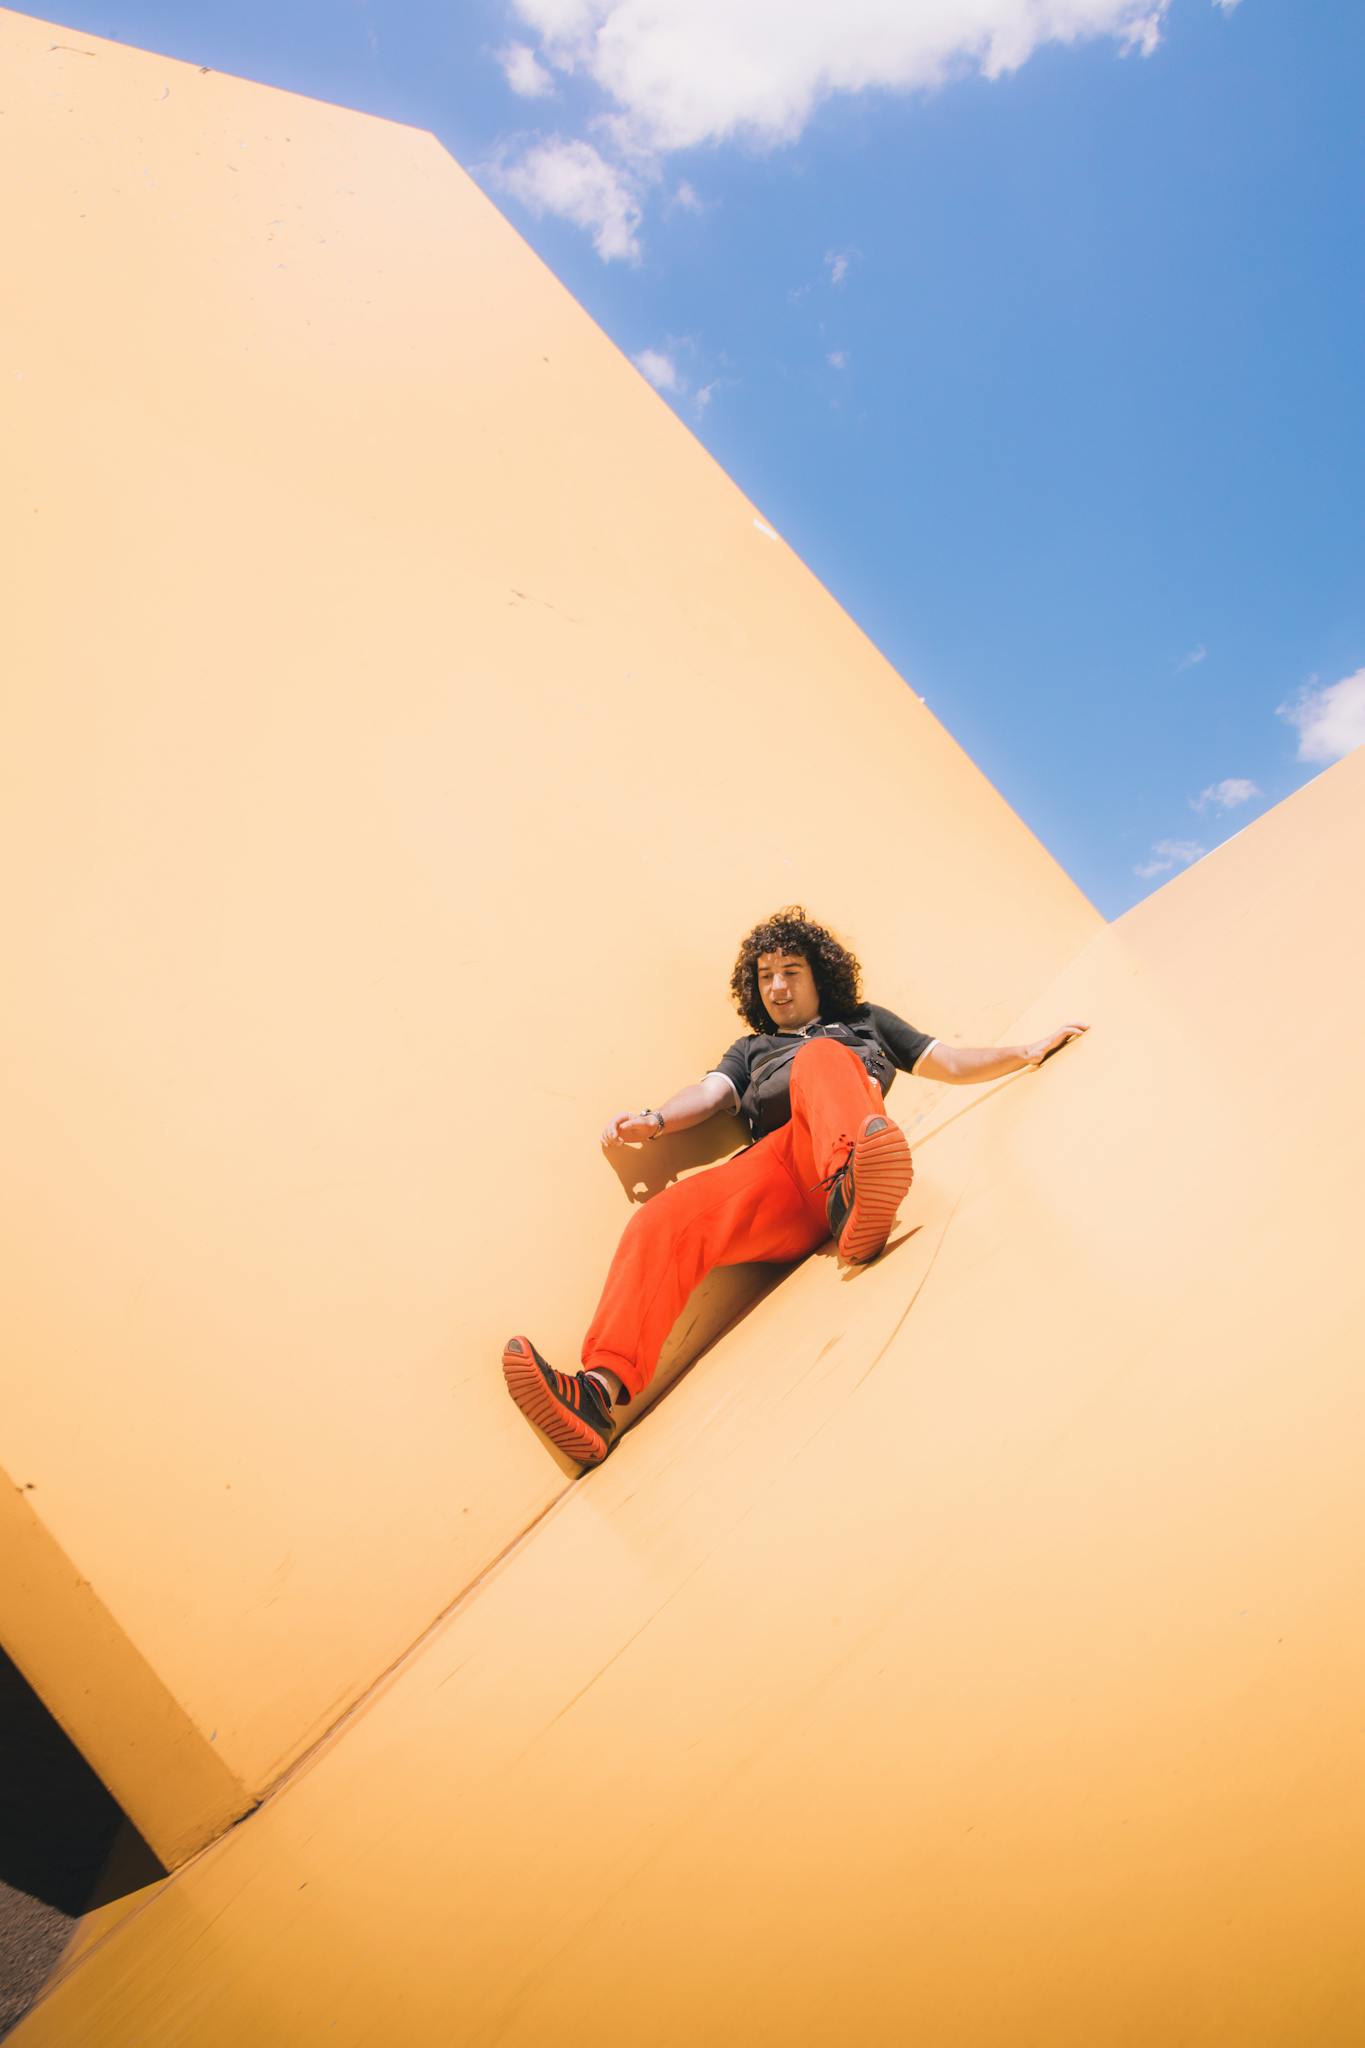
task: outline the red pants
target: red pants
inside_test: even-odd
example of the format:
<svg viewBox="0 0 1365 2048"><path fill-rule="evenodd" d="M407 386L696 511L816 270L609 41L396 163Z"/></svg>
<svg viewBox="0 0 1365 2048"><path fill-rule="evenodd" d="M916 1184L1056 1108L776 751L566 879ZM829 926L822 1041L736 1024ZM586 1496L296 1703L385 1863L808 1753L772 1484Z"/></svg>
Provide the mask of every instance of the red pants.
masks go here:
<svg viewBox="0 0 1365 2048"><path fill-rule="evenodd" d="M817 1184L844 1163L863 1118L883 1112L883 1094L852 1050L830 1039L813 1039L800 1048L791 1067L791 1122L721 1165L669 1186L638 1211L624 1231L582 1351L583 1364L611 1367L632 1396L642 1391L654 1374L662 1346L689 1294L713 1268L752 1261L791 1262L802 1258L828 1237L827 1192Z"/></svg>

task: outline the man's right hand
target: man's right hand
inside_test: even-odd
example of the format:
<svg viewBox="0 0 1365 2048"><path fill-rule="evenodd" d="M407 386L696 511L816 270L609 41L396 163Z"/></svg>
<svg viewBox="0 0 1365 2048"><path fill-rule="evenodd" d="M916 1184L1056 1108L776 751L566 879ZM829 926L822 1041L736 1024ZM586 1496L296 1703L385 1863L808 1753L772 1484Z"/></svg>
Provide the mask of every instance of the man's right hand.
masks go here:
<svg viewBox="0 0 1365 2048"><path fill-rule="evenodd" d="M647 1142L658 1135L657 1125L653 1117L643 1117L635 1112L622 1112L610 1118L601 1135L601 1145L606 1148L627 1144L635 1144Z"/></svg>

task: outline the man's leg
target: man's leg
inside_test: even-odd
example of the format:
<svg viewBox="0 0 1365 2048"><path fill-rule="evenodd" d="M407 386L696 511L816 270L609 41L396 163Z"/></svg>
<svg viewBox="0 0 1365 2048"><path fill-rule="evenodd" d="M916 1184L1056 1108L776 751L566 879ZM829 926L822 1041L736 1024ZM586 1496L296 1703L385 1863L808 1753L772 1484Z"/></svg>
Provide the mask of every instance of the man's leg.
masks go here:
<svg viewBox="0 0 1365 2048"><path fill-rule="evenodd" d="M844 1164L853 1148L862 1122L871 1115L885 1116L883 1094L854 1051L833 1039L813 1039L803 1046L793 1062L791 1081L791 1128L795 1169L811 1188Z"/></svg>
<svg viewBox="0 0 1365 2048"><path fill-rule="evenodd" d="M796 1172L825 1206L826 1228L834 1237L841 1257L856 1263L868 1262L882 1251L913 1176L909 1147L900 1129L886 1114L881 1090L851 1049L832 1040L816 1038L803 1047L792 1064L790 1139Z"/></svg>
<svg viewBox="0 0 1365 2048"><path fill-rule="evenodd" d="M828 1234L822 1206L808 1197L793 1163L788 1131L780 1131L724 1163L670 1186L637 1211L622 1236L581 1354L585 1368L610 1370L622 1383L627 1398L641 1392L652 1378L664 1342L688 1296L712 1268L751 1261L792 1262L804 1256Z"/></svg>

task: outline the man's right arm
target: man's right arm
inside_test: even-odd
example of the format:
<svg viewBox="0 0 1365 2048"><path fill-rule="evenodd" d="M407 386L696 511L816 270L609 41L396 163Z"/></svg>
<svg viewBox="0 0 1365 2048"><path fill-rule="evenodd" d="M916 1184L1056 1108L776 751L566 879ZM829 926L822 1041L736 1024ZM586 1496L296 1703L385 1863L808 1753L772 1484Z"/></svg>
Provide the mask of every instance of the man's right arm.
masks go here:
<svg viewBox="0 0 1365 2048"><path fill-rule="evenodd" d="M711 1072L700 1081L680 1089L651 1113L621 1112L609 1120L600 1137L603 1147L645 1142L664 1133L684 1130L705 1121L722 1108L729 1108L735 1103L735 1091L732 1083L723 1073ZM662 1131L657 1120L661 1115L663 1119Z"/></svg>

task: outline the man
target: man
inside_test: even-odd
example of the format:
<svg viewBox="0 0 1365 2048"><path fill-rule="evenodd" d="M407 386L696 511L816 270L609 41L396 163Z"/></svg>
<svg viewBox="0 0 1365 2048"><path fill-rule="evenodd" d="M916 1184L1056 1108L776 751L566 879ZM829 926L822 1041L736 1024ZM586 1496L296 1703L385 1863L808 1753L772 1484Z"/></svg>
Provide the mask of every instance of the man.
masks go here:
<svg viewBox="0 0 1365 2048"><path fill-rule="evenodd" d="M988 1049L949 1048L878 1006L861 1002L859 961L797 905L779 912L747 934L732 973L731 996L751 1028L702 1079L673 1093L661 1106L613 1115L601 1135L604 1147L643 1142L699 1124L724 1109L743 1116L754 1143L722 1164L673 1184L637 1211L623 1234L574 1376L554 1371L524 1335L511 1337L502 1354L505 1379L516 1405L561 1449L585 1467L605 1458L619 1426L613 1412L649 1385L666 1337L690 1292L714 1267L749 1262L794 1262L831 1237L844 1260L866 1264L882 1251L913 1178L909 1147L901 1130L883 1111L896 1069L942 1083L981 1083L1036 1065L1088 1027L1074 1023L1029 1046Z"/></svg>

